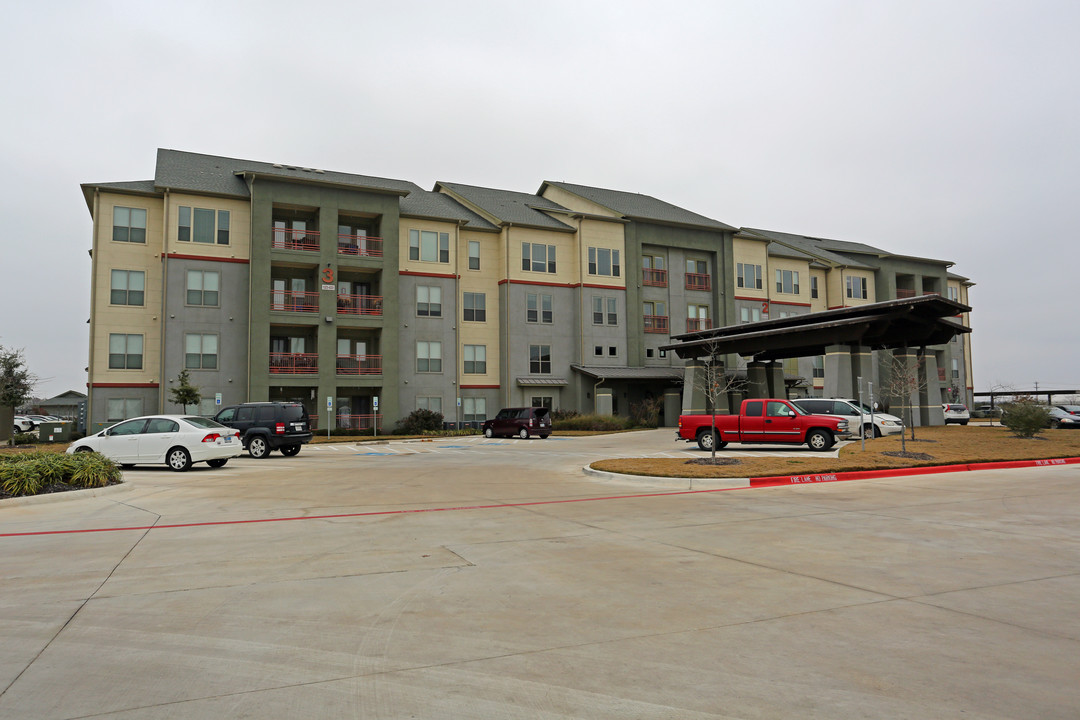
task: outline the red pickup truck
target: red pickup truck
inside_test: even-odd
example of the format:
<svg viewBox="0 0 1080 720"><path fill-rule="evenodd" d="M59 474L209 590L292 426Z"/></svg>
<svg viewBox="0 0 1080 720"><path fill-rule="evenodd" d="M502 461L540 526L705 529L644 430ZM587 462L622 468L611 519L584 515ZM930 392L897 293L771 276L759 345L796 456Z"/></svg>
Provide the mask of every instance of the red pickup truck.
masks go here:
<svg viewBox="0 0 1080 720"><path fill-rule="evenodd" d="M687 441L695 441L702 450L711 450L715 442L717 448L723 448L728 442L749 443L778 443L807 444L811 450L824 451L832 447L837 440L850 436L847 421L836 416L809 414L788 401L775 399L751 399L743 401L738 415L716 415L715 433L711 429L713 416L705 414L683 415L679 417L678 438Z"/></svg>

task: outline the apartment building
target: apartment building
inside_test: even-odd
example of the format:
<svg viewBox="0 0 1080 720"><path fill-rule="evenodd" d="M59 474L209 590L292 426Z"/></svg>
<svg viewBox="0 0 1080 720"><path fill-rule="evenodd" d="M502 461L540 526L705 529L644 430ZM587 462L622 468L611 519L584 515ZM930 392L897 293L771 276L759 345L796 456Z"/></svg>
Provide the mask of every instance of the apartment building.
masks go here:
<svg viewBox="0 0 1080 720"><path fill-rule="evenodd" d="M388 428L415 408L435 409L450 422L478 422L504 406L532 405L625 415L642 399L665 397L665 415L672 423L679 408L684 362L660 349L675 334L922 292L954 292L966 303L968 280L945 272L950 263L897 256L865 246L738 228L649 196L561 182L546 181L532 194L439 181L430 192L408 181L159 149L153 180L83 184L82 189L93 220L88 419L91 427L143 413L177 411L168 394L185 368L205 398L198 412L211 415L220 404L260 400L302 401L321 427ZM970 387L970 349L944 347L939 367L956 367L954 380ZM818 359L804 358L790 368L814 393Z"/></svg>

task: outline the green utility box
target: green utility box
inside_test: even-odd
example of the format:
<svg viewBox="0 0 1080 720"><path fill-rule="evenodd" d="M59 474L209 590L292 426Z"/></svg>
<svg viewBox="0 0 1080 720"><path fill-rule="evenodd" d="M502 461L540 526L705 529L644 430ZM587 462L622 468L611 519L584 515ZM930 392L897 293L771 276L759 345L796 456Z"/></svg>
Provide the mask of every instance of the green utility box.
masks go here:
<svg viewBox="0 0 1080 720"><path fill-rule="evenodd" d="M39 441L44 442L70 442L73 423L67 422L43 422L38 427Z"/></svg>

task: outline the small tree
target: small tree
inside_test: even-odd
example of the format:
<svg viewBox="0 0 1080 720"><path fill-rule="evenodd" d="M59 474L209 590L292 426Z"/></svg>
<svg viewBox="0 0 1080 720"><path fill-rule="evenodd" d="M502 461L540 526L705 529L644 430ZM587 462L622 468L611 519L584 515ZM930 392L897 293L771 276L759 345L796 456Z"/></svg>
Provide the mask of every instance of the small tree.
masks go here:
<svg viewBox="0 0 1080 720"><path fill-rule="evenodd" d="M188 412L187 407L190 405L198 405L201 401L202 397L199 389L191 384L188 370L184 369L179 374L177 380L177 386L170 389L170 399L175 404L181 405L184 409L185 414Z"/></svg>
<svg viewBox="0 0 1080 720"><path fill-rule="evenodd" d="M710 350L710 354L704 361L704 373L700 376L695 376L694 387L702 391L708 401L710 409L713 440L711 451L711 461L715 462L716 449L720 439L715 429L717 405L730 394L744 390L748 383L746 379L725 372L723 365L716 356L717 343L706 346Z"/></svg>
<svg viewBox="0 0 1080 720"><path fill-rule="evenodd" d="M0 407L7 407L16 408L26 402L31 396L38 379L35 375L31 374L26 367L22 350L9 350L0 345Z"/></svg>
<svg viewBox="0 0 1080 720"><path fill-rule="evenodd" d="M911 439L915 440L912 397L920 393L928 387L928 381L922 371L925 366L925 359L923 351L918 351L915 363L909 363L907 352L902 356L893 355L889 370L889 377L883 388L888 395L897 399L900 404L901 416L910 429ZM905 434L901 432L902 452L906 452L906 445Z"/></svg>

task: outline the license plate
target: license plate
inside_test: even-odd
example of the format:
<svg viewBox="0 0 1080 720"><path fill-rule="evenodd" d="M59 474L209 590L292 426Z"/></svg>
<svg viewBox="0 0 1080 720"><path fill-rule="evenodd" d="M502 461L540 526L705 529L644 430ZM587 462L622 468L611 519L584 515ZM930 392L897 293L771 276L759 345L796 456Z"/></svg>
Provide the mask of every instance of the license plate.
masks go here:
<svg viewBox="0 0 1080 720"><path fill-rule="evenodd" d="M234 438L231 436L226 436L224 440L225 440L225 443L232 443Z"/></svg>
<svg viewBox="0 0 1080 720"><path fill-rule="evenodd" d="M294 423L293 425L293 429L297 431L301 431L305 428L304 427L302 423Z"/></svg>

